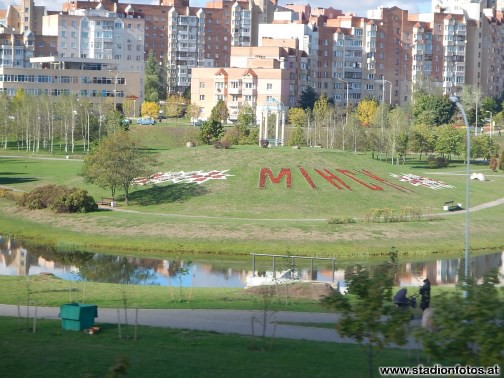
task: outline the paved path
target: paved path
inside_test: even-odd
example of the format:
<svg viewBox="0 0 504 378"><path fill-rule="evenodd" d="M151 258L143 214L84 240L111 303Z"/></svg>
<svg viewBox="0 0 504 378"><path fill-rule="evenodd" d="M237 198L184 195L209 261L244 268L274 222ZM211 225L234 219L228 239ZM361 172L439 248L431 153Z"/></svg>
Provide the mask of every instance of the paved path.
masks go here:
<svg viewBox="0 0 504 378"><path fill-rule="evenodd" d="M138 324L148 326L200 330L229 334L252 335L252 325L256 336L262 335L262 319L264 315L262 311L216 310L191 310L139 309L138 314ZM311 340L316 341L346 343L351 343L355 341L339 336L335 329L298 326L278 324L274 322L306 322L336 324L339 315L331 313L274 312L270 314L267 320L266 335L282 338ZM98 317L95 322L98 326L101 323L117 324L119 317L121 323L125 324L125 314L123 309L112 309L98 308ZM37 307L37 318L52 319L59 319L59 307ZM18 306L0 304L0 316L18 316ZM130 308L127 312L128 324L135 324L135 318L136 310ZM418 344L411 339L405 348L418 348ZM27 307L21 306L21 316L27 316ZM30 307L29 316L34 317L35 307Z"/></svg>

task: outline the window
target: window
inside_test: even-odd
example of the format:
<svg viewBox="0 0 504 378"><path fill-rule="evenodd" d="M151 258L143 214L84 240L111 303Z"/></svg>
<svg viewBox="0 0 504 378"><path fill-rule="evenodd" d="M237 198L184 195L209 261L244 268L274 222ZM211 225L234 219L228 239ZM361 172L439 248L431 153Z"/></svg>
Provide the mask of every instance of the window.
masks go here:
<svg viewBox="0 0 504 378"><path fill-rule="evenodd" d="M205 88L206 83L204 82L200 82L199 88L200 87L201 88Z"/></svg>
<svg viewBox="0 0 504 378"><path fill-rule="evenodd" d="M272 90L273 87L272 83L267 83L267 90Z"/></svg>

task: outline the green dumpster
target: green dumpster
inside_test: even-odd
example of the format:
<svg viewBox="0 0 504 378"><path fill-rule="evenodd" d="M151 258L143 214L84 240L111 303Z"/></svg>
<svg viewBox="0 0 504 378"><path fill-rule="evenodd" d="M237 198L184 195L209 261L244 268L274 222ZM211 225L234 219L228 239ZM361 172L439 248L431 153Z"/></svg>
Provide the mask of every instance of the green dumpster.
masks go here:
<svg viewBox="0 0 504 378"><path fill-rule="evenodd" d="M88 304L70 303L72 304L67 304L61 305L60 310L60 317L62 321L62 328L65 330L73 330L77 331L86 329L94 326L94 320L97 316L97 306Z"/></svg>

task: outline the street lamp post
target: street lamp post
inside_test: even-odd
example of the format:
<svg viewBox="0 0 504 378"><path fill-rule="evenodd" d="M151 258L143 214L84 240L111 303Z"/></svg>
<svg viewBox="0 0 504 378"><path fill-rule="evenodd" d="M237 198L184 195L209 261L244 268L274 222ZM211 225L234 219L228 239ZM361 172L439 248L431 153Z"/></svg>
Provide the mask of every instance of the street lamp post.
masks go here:
<svg viewBox="0 0 504 378"><path fill-rule="evenodd" d="M470 163L471 141L470 129L464 109L457 96L451 96L450 99L457 107L462 115L466 128L466 169L466 202L465 237L465 255L464 276L466 280L469 273L469 200L470 178Z"/></svg>
<svg viewBox="0 0 504 378"><path fill-rule="evenodd" d="M490 114L490 136L492 139L493 132L493 128L492 115L493 115L491 111L487 111L485 112Z"/></svg>
<svg viewBox="0 0 504 378"><path fill-rule="evenodd" d="M382 159L383 150L384 138L384 129L385 123L384 114L385 94L385 82L389 83L390 85L389 105L391 102L392 88L392 84L390 81L386 80L384 75L382 75L382 81L381 79L382 85L382 120L381 131L380 152L380 162Z"/></svg>
<svg viewBox="0 0 504 378"><path fill-rule="evenodd" d="M348 112L349 94L349 82L340 78L336 78L339 80L345 83L346 87L346 107L345 120L345 124L347 124L348 120Z"/></svg>
<svg viewBox="0 0 504 378"><path fill-rule="evenodd" d="M117 111L117 98L116 100L117 94L117 85L118 77L119 73L116 73L115 77L114 86L114 111Z"/></svg>

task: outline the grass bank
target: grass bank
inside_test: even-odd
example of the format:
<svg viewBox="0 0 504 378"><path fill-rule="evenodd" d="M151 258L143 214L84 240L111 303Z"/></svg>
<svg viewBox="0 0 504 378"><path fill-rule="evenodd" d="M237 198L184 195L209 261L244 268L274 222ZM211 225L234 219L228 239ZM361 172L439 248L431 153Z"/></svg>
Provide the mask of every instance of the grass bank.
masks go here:
<svg viewBox="0 0 504 378"><path fill-rule="evenodd" d="M0 276L0 303L15 305L30 305L58 307L65 303L78 302L95 304L102 308L123 308L125 299L129 308L158 309L216 309L239 310L264 310L264 300L263 296L241 288L181 288L176 285L169 287L165 287L153 285L139 285L117 284L62 280L49 275L39 275L26 277ZM292 285L286 287L279 285L270 298L269 308L274 311L328 312L320 305L319 298L307 299L298 296ZM443 292L459 292L459 288L432 286L432 296L435 297ZM418 287L409 287L408 292L413 294L418 292Z"/></svg>
<svg viewBox="0 0 504 378"><path fill-rule="evenodd" d="M28 303L43 306L58 307L62 304L74 302L91 303L107 308L123 307L125 300L129 308L167 309L222 309L245 310L260 310L264 308L263 296L251 294L244 289L214 288L181 288L177 286L164 287L153 285L139 285L117 284L71 281L65 281L48 275L23 277L0 276L0 284L2 288L0 295L0 304L19 304L24 305ZM317 299L302 299L289 296L286 304L287 295L284 289L280 287L277 293L272 297L271 310L314 312L324 312Z"/></svg>

